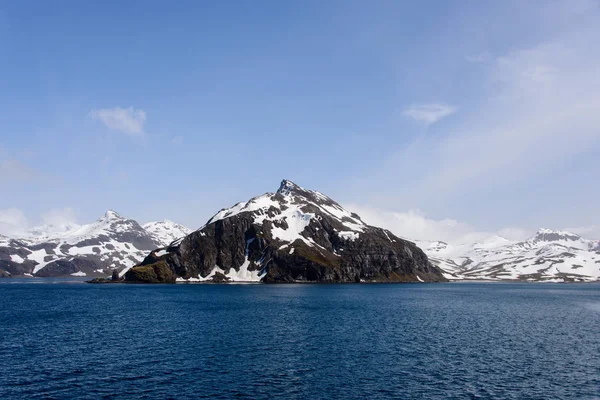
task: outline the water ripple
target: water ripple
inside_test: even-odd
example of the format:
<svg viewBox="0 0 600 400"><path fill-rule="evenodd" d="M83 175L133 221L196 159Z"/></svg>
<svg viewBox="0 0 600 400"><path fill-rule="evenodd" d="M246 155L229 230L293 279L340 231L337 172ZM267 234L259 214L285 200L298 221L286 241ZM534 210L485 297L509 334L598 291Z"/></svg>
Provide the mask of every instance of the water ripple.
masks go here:
<svg viewBox="0 0 600 400"><path fill-rule="evenodd" d="M0 398L64 399L69 398L162 398L312 398L545 399L600 399L600 315L594 308L600 301L599 285L442 284L432 285L159 285L154 286L59 284L45 285L14 282L0 286Z"/></svg>

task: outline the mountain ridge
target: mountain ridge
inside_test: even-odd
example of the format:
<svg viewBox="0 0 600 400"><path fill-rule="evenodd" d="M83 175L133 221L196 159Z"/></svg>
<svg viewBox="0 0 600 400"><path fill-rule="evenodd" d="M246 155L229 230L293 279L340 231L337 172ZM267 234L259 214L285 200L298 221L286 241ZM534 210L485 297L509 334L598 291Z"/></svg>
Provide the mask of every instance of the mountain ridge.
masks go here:
<svg viewBox="0 0 600 400"><path fill-rule="evenodd" d="M71 223L37 226L29 230L27 235L17 238L0 234L0 276L107 276L116 268L122 277L133 266L144 262L149 255L168 254L167 248L176 248L192 230L167 219L140 224L109 209L93 223L81 225ZM590 240L569 231L540 228L530 237L521 241L512 241L497 235L472 243L456 244L440 241L413 240L400 237L396 238L413 243L425 252L431 262L442 270L445 278L452 280L482 280L577 281L587 282L600 280L600 240ZM331 232L338 240L351 242L362 234L368 226L357 214L347 211L339 204L320 192L303 188L288 180L283 180L276 192L269 192L220 210L195 232L200 232L209 225L246 213L253 215L251 223L270 222L272 239L281 241L282 250L298 247L290 244L297 241L304 247L319 246L318 226L310 227L316 212L331 218L335 226ZM232 273L221 268L208 270L209 280L216 276L236 280L259 280L260 271L251 268L251 261L244 256L255 245L251 244L231 259L241 263L242 269ZM281 203L294 202L294 198L306 198L305 211L296 204L286 205ZM207 280L207 275L186 277L189 282ZM329 254L333 261L343 251L343 247ZM380 234L389 237L391 231L381 230ZM312 233L307 236L301 233L306 229Z"/></svg>
<svg viewBox="0 0 600 400"><path fill-rule="evenodd" d="M123 217L115 211L109 209L104 215L92 223L83 225L69 224L59 227L52 225L39 226L31 229L26 237L16 238L0 235L0 271L4 272L3 276L36 276L43 277L71 275L76 276L109 276L114 268L122 274L145 257L149 251L157 246L169 244L177 234L185 235L192 230L168 221L151 222L142 227L137 221Z"/></svg>
<svg viewBox="0 0 600 400"><path fill-rule="evenodd" d="M482 247L475 243L471 244L439 246L435 242L417 241L435 264L445 271L445 276L451 280L517 280L554 282L559 281L573 281L588 282L600 280L600 241L585 239L577 234L565 231L542 228L529 238L522 241L504 241L495 246Z"/></svg>

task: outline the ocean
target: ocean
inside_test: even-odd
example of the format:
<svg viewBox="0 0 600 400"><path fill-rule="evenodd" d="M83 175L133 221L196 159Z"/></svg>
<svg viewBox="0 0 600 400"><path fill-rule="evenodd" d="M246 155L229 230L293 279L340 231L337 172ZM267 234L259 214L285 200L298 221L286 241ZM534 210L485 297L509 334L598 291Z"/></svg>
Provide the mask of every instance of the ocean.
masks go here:
<svg viewBox="0 0 600 400"><path fill-rule="evenodd" d="M448 399L600 399L600 284L480 283L408 284L287 284L283 285L197 284L157 285L112 284L90 285L80 279L0 278L0 398L89 399L243 398L338 399L365 398Z"/></svg>

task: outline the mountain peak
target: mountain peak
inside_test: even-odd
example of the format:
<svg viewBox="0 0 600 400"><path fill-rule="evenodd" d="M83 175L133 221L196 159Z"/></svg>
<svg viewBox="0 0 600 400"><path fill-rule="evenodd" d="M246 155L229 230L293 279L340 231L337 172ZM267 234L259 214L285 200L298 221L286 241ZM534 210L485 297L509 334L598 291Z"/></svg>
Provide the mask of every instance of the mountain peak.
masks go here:
<svg viewBox="0 0 600 400"><path fill-rule="evenodd" d="M168 219L165 219L161 221L149 222L141 226L154 237L159 242L166 246L175 240L188 235L192 230L180 224L178 224Z"/></svg>
<svg viewBox="0 0 600 400"><path fill-rule="evenodd" d="M431 264L424 253L413 243L397 237L387 230L367 225L355 214L350 212L322 193L301 187L289 180L284 179L276 193L267 193L235 204L216 213L204 226L185 237L153 252L142 262L142 266L159 264L169 269L173 282L177 276L183 280L204 281L252 281L275 282L312 281L327 282L394 281L445 281L441 271ZM147 279L140 268L134 268L126 274L126 279L132 281L143 281Z"/></svg>
<svg viewBox="0 0 600 400"><path fill-rule="evenodd" d="M290 180L285 179L283 179L277 192L278 193L283 195L287 195L293 192L306 192L306 190L301 187Z"/></svg>
<svg viewBox="0 0 600 400"><path fill-rule="evenodd" d="M117 219L121 219L122 217L115 211L110 209L106 211L104 215L104 218L110 220Z"/></svg>

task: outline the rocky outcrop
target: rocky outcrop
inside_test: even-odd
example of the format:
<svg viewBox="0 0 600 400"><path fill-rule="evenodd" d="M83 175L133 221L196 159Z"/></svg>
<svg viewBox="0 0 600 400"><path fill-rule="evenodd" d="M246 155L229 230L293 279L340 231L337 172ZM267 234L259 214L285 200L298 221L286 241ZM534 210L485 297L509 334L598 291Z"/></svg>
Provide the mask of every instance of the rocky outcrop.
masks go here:
<svg viewBox="0 0 600 400"><path fill-rule="evenodd" d="M166 266L181 280L204 281L319 282L430 282L446 281L441 271L430 263L426 255L413 243L396 237L389 231L364 224L358 215L344 210L340 205L321 193L304 189L289 181L283 181L278 191L260 196L221 211L211 218L205 226L167 247L155 250L138 266L129 271L125 278L130 281L138 279L143 268L143 280L151 272L147 267Z"/></svg>
<svg viewBox="0 0 600 400"><path fill-rule="evenodd" d="M175 283L176 279L166 262L162 261L155 262L157 263L134 267L125 273L125 282L146 283Z"/></svg>

